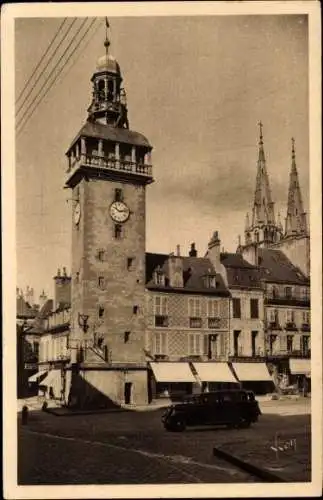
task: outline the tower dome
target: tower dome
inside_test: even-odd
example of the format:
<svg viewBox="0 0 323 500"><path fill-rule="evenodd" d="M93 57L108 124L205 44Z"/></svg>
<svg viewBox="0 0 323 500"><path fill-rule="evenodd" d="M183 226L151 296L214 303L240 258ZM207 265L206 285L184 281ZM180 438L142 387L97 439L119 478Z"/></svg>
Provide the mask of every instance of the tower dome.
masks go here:
<svg viewBox="0 0 323 500"><path fill-rule="evenodd" d="M107 53L106 54L98 58L96 65L96 71L99 72L103 72L105 71L110 73L114 73L120 75L120 67L116 59L111 54Z"/></svg>

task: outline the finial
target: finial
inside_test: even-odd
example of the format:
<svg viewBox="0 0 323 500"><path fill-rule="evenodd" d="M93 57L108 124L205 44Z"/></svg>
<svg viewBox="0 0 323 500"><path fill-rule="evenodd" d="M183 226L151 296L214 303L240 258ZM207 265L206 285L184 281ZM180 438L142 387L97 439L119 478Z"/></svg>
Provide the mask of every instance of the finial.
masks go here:
<svg viewBox="0 0 323 500"><path fill-rule="evenodd" d="M292 159L295 159L295 140L292 136L291 142L292 140Z"/></svg>
<svg viewBox="0 0 323 500"><path fill-rule="evenodd" d="M105 37L104 45L106 49L106 55L108 55L108 50L110 45L110 41L108 37L108 30L110 26L107 17L105 17L105 24L106 28L105 33L106 36Z"/></svg>
<svg viewBox="0 0 323 500"><path fill-rule="evenodd" d="M261 121L259 121L258 126L259 124L260 136L260 143L262 146L263 142L263 125Z"/></svg>

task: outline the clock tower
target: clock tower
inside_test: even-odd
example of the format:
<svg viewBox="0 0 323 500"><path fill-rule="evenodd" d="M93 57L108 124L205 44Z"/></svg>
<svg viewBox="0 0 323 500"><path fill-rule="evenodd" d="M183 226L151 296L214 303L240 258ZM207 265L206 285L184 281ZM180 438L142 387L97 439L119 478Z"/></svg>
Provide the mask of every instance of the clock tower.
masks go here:
<svg viewBox="0 0 323 500"><path fill-rule="evenodd" d="M88 109L88 119L67 150L68 166L66 185L70 189L73 208L72 223L72 312L70 337L72 380L70 401L76 404L107 405L111 403L125 403L142 404L147 401L147 369L145 359L145 242L146 186L153 181L150 157L152 147L143 135L129 129L127 105L119 64L109 51L108 24L106 20L105 54L98 59L91 81L93 86L92 101Z"/></svg>

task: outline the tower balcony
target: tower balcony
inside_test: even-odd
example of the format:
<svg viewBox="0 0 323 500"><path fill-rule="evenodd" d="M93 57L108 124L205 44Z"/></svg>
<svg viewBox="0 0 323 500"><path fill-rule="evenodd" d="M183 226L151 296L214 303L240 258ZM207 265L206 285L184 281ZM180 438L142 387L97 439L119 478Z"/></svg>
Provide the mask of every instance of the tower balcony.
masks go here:
<svg viewBox="0 0 323 500"><path fill-rule="evenodd" d="M78 181L78 177L84 172L90 173L95 176L121 179L129 179L129 174L132 179L144 184L153 183L152 170L152 165L127 160L120 158L111 158L94 154L81 154L77 157L71 159L67 174L66 185L69 187Z"/></svg>

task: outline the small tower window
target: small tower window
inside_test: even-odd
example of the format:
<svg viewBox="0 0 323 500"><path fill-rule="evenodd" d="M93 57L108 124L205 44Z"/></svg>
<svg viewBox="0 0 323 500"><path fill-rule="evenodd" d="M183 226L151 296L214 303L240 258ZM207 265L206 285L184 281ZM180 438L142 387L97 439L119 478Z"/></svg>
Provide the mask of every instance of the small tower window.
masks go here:
<svg viewBox="0 0 323 500"><path fill-rule="evenodd" d="M99 306L99 309L98 314L99 318L102 318L104 315L104 308L103 306Z"/></svg>
<svg viewBox="0 0 323 500"><path fill-rule="evenodd" d="M103 101L105 98L105 84L104 80L99 80L98 85L98 97L99 101Z"/></svg>
<svg viewBox="0 0 323 500"><path fill-rule="evenodd" d="M99 249L97 253L97 257L99 261L103 262L105 257L105 251L101 249Z"/></svg>
<svg viewBox="0 0 323 500"><path fill-rule="evenodd" d="M127 269L130 270L128 271L133 270L134 266L134 261L136 260L132 257L128 257L127 260Z"/></svg>
<svg viewBox="0 0 323 500"><path fill-rule="evenodd" d="M114 231L115 240L116 239L121 239L122 235L122 228L121 224L115 224Z"/></svg>
<svg viewBox="0 0 323 500"><path fill-rule="evenodd" d="M105 288L105 280L103 276L100 276L98 279L98 287L102 290L106 289Z"/></svg>
<svg viewBox="0 0 323 500"><path fill-rule="evenodd" d="M130 334L132 332L128 331L125 331L124 334L124 341L126 344L129 340Z"/></svg>
<svg viewBox="0 0 323 500"><path fill-rule="evenodd" d="M133 308L133 314L137 314L139 309L139 306L138 305L134 305Z"/></svg>
<svg viewBox="0 0 323 500"><path fill-rule="evenodd" d="M122 189L118 188L116 188L115 191L115 201L122 201L123 199L123 194Z"/></svg>
<svg viewBox="0 0 323 500"><path fill-rule="evenodd" d="M113 100L113 95L114 85L113 80L108 80L108 100Z"/></svg>

